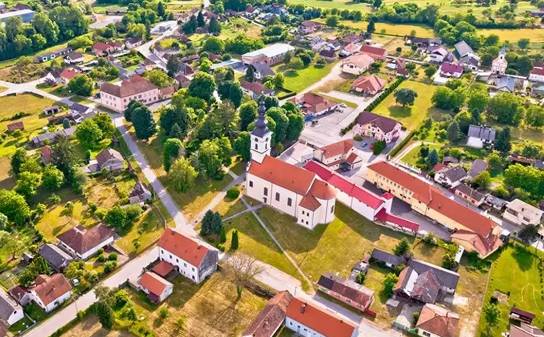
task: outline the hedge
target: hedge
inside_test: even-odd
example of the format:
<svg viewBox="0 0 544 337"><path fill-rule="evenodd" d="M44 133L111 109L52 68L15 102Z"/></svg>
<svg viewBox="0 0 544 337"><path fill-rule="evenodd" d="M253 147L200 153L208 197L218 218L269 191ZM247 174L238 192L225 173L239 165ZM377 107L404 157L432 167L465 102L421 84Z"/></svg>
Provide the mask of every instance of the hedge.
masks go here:
<svg viewBox="0 0 544 337"><path fill-rule="evenodd" d="M372 111L390 94L406 79L403 77L398 77L395 81L380 94L365 110L368 111ZM355 120L350 123L347 127L342 129L340 133L342 136L344 135L354 127L357 122L357 117Z"/></svg>
<svg viewBox="0 0 544 337"><path fill-rule="evenodd" d="M389 153L389 158L393 158L408 142L412 139L416 132L412 131Z"/></svg>

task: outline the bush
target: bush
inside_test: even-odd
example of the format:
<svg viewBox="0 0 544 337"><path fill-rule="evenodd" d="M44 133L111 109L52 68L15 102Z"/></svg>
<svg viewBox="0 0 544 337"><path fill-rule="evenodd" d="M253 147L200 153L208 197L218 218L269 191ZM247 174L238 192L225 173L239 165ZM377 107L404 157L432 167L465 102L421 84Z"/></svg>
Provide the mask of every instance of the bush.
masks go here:
<svg viewBox="0 0 544 337"><path fill-rule="evenodd" d="M107 273L105 274L112 272L117 266L117 262L115 261L109 261L104 264L104 273Z"/></svg>
<svg viewBox="0 0 544 337"><path fill-rule="evenodd" d="M111 261L116 261L118 260L118 256L117 253L112 253L108 256L108 260Z"/></svg>
<svg viewBox="0 0 544 337"><path fill-rule="evenodd" d="M226 196L228 199L233 200L237 198L240 194L240 192L238 188L234 187L227 191Z"/></svg>
<svg viewBox="0 0 544 337"><path fill-rule="evenodd" d="M102 263L106 261L106 259L104 255L101 254L97 256L96 261L100 263Z"/></svg>

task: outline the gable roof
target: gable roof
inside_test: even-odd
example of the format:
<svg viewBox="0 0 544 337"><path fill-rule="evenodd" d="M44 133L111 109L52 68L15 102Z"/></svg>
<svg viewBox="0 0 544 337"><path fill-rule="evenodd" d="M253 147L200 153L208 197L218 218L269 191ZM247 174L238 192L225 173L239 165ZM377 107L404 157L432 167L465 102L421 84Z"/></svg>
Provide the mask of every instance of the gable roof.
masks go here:
<svg viewBox="0 0 544 337"><path fill-rule="evenodd" d="M446 62L444 62L440 67L440 72L450 74L463 73L463 67L460 65L452 63Z"/></svg>
<svg viewBox="0 0 544 337"><path fill-rule="evenodd" d="M458 334L458 329L459 315L449 311L446 309L433 304L426 304L423 308L419 316L418 322L416 324L416 328L421 329L434 334L440 337L456 337Z"/></svg>
<svg viewBox="0 0 544 337"><path fill-rule="evenodd" d="M79 254L84 254L91 250L112 237L114 233L113 230L103 224L99 224L89 229L82 226L77 226L58 236L59 240Z"/></svg>
<svg viewBox="0 0 544 337"><path fill-rule="evenodd" d="M173 285L172 284L158 275L152 272L147 271L140 278L138 282L141 287L145 289L152 294L158 297L163 294L164 290L168 287Z"/></svg>
<svg viewBox="0 0 544 337"><path fill-rule="evenodd" d="M72 260L72 257L57 246L52 244L46 243L40 247L39 252L40 256L42 256L48 263L52 265L54 269L58 270L67 263Z"/></svg>
<svg viewBox="0 0 544 337"><path fill-rule="evenodd" d="M30 288L42 302L46 306L53 302L62 296L71 291L72 288L70 284L63 274L59 273L50 276L44 275L40 275L36 278L35 285Z"/></svg>
<svg viewBox="0 0 544 337"><path fill-rule="evenodd" d="M293 300L288 304L286 316L298 322L327 337L351 337L356 328L350 323L348 323L320 309L297 298L293 298Z"/></svg>
<svg viewBox="0 0 544 337"><path fill-rule="evenodd" d="M375 46L367 45L366 44L362 46L361 51L363 53L371 55L372 57L383 58L385 57L387 53L386 49Z"/></svg>
<svg viewBox="0 0 544 337"><path fill-rule="evenodd" d="M22 310L22 307L13 299L1 288L0 289L0 323L3 319L3 321L8 321L14 311L18 310Z"/></svg>
<svg viewBox="0 0 544 337"><path fill-rule="evenodd" d="M394 130L396 126L400 123L390 118L375 114L371 112L367 111L362 111L357 118L357 124L362 125L370 124L380 129L383 133L388 133Z"/></svg>
<svg viewBox="0 0 544 337"><path fill-rule="evenodd" d="M100 167L110 160L113 159L120 161L124 161L124 159L122 155L116 150L109 148L105 148L107 149L103 149L96 157L96 161Z"/></svg>
<svg viewBox="0 0 544 337"><path fill-rule="evenodd" d="M454 46L459 56L459 57L463 57L469 54L474 54L474 52L470 45L464 41L459 41L461 42L457 42Z"/></svg>
<svg viewBox="0 0 544 337"><path fill-rule="evenodd" d="M274 72L271 67L267 64L263 62L255 62L248 66L255 68L254 69L255 71L259 73L262 77L269 76L273 76L274 74Z"/></svg>
<svg viewBox="0 0 544 337"><path fill-rule="evenodd" d="M365 308L369 307L373 301L374 292L366 287L355 284L351 282L340 279L331 274L326 274L321 276L317 283L318 285L322 287L338 294L349 299L353 302Z"/></svg>
<svg viewBox="0 0 544 337"><path fill-rule="evenodd" d="M265 156L261 164L255 161L251 161L248 171L251 174L301 195L305 195L309 190L315 178L315 174L307 170L290 164L270 156Z"/></svg>
<svg viewBox="0 0 544 337"><path fill-rule="evenodd" d="M513 324L510 325L510 333L509 337L544 337L544 332L536 327L522 322L520 326L517 326Z"/></svg>
<svg viewBox="0 0 544 337"><path fill-rule="evenodd" d="M467 176L466 172L463 168L459 166L455 166L450 168L448 167L439 172L439 173L444 175L446 178L452 182L456 182L466 177Z"/></svg>
<svg viewBox="0 0 544 337"><path fill-rule="evenodd" d="M530 72L531 75L537 75L544 76L544 67L538 66L534 66Z"/></svg>
<svg viewBox="0 0 544 337"><path fill-rule="evenodd" d="M101 91L120 98L131 96L153 90L158 89L158 87L143 77L135 75L127 79L122 81L121 85L117 85L107 82L102 83L101 87Z"/></svg>
<svg viewBox="0 0 544 337"><path fill-rule="evenodd" d="M481 126L475 125L469 125L468 136L469 137L473 137L481 139L487 141L493 141L495 140L496 130L490 127Z"/></svg>
<svg viewBox="0 0 544 337"><path fill-rule="evenodd" d="M351 56L344 60L342 64L352 64L360 68L368 68L375 60L373 57L367 54L357 54Z"/></svg>
<svg viewBox="0 0 544 337"><path fill-rule="evenodd" d="M422 274L428 271L432 271L437 278L441 285L451 289L456 289L460 276L458 273L424 261L414 259L410 259L407 264L411 268L419 274Z"/></svg>
<svg viewBox="0 0 544 337"><path fill-rule="evenodd" d="M476 190L465 184L461 184L457 186L455 190L460 192L472 199L479 201L483 200L485 196L484 194L479 192Z"/></svg>
<svg viewBox="0 0 544 337"><path fill-rule="evenodd" d="M212 252L210 249L199 242L172 229L168 228L163 234L160 239L158 245L162 248L173 254L194 266L198 267L201 265L208 253Z"/></svg>
<svg viewBox="0 0 544 337"><path fill-rule="evenodd" d="M248 327L243 334L243 336L262 337L272 337L282 323L285 319L288 305L292 301L293 297L288 291L283 291L278 293L268 301L265 307L257 316Z"/></svg>
<svg viewBox="0 0 544 337"><path fill-rule="evenodd" d="M370 257L374 260L384 263L390 264L393 266L404 264L407 260L403 257L388 253L388 252L378 249L374 248Z"/></svg>
<svg viewBox="0 0 544 337"><path fill-rule="evenodd" d="M338 142L327 145L320 148L320 149L323 153L323 156L326 158L334 157L339 155L346 154L352 149L353 149L353 140L349 139L345 139L347 140L342 140Z"/></svg>
<svg viewBox="0 0 544 337"><path fill-rule="evenodd" d="M352 83L352 89L355 88L362 90L374 92L381 90L385 85L386 81L379 77L375 75L370 75L368 76L364 75L359 77Z"/></svg>

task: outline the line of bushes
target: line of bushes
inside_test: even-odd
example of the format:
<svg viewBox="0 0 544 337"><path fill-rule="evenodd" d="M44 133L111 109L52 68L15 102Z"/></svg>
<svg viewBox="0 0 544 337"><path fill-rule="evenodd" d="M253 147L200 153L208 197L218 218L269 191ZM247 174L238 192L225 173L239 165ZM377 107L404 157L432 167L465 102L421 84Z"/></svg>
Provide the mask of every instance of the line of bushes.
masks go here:
<svg viewBox="0 0 544 337"><path fill-rule="evenodd" d="M369 105L366 110L367 111L372 111L390 94L406 79L403 77L399 77L389 86L371 103ZM355 118L349 125L341 130L340 134L343 136L353 128L357 122L357 118Z"/></svg>

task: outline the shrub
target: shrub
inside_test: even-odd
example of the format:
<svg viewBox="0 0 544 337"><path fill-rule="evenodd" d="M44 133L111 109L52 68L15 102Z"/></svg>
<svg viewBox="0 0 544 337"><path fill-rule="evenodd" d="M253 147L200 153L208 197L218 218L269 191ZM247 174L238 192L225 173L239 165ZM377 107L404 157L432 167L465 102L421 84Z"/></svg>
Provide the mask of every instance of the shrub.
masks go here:
<svg viewBox="0 0 544 337"><path fill-rule="evenodd" d="M238 188L234 187L227 191L226 196L228 199L233 200L237 198L240 194L240 192Z"/></svg>
<svg viewBox="0 0 544 337"><path fill-rule="evenodd" d="M102 263L106 261L106 259L104 255L101 254L97 256L96 261L100 263Z"/></svg>
<svg viewBox="0 0 544 337"><path fill-rule="evenodd" d="M112 253L108 256L108 260L111 261L116 261L118 260L118 256L117 253Z"/></svg>
<svg viewBox="0 0 544 337"><path fill-rule="evenodd" d="M104 264L104 273L107 273L105 274L112 272L117 266L117 262L115 261L109 261Z"/></svg>

